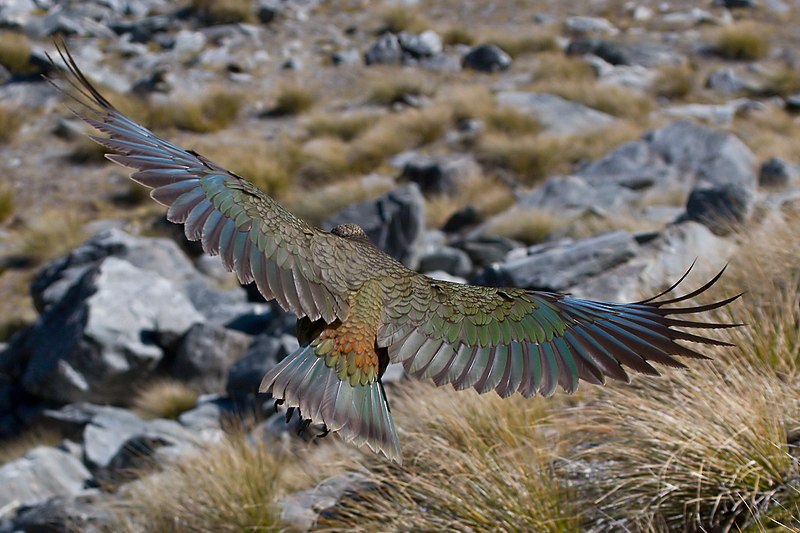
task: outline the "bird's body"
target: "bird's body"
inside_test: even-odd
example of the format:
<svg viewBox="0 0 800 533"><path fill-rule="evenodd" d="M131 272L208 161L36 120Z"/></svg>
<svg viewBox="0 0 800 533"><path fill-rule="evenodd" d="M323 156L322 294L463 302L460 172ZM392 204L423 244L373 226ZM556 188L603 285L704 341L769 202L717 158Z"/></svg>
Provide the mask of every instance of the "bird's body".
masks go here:
<svg viewBox="0 0 800 533"><path fill-rule="evenodd" d="M357 225L341 225L329 233L310 226L242 178L191 151L183 150L122 115L90 84L69 55L59 50L72 77L72 86L85 98L82 119L110 137L92 137L99 143L122 154L108 155L111 160L136 170L131 179L153 189L152 198L168 207L168 219L184 225L187 238L201 241L205 252L220 255L225 266L234 271L243 283L255 282L262 294L297 315L301 346L266 374L260 389L284 400L288 407L299 407L307 418L340 433L346 440L366 445L398 461L401 457L398 439L380 379L389 362L401 362L411 375L461 389L472 387L482 393L492 390L505 397L514 393L551 395L558 385L572 393L580 380L603 384L606 376L628 380L623 365L647 374L658 374L648 361L674 366L684 366L672 356L705 357L676 340L713 344L725 343L674 328L722 328L730 325L688 321L671 316L697 313L721 307L734 298L702 306L673 307L709 288L719 277L686 296L664 300L657 297L633 304L615 304L572 298L567 295L514 288L491 288L435 280L410 270L378 249Z"/></svg>

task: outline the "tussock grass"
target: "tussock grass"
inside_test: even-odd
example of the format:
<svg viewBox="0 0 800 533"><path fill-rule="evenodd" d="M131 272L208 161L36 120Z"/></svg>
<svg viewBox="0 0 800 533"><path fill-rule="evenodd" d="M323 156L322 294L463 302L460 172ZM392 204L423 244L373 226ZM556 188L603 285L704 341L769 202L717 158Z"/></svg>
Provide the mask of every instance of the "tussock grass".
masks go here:
<svg viewBox="0 0 800 533"><path fill-rule="evenodd" d="M486 234L507 237L531 245L546 241L549 235L557 230L562 221L556 214L549 211L538 209L528 209L517 207L513 207L489 221L484 231Z"/></svg>
<svg viewBox="0 0 800 533"><path fill-rule="evenodd" d="M567 56L561 53L545 53L537 56L537 61L533 69L533 77L536 82L549 80L553 81L570 82L576 82L593 80L597 77L593 68L590 64L578 57Z"/></svg>
<svg viewBox="0 0 800 533"><path fill-rule="evenodd" d="M384 8L380 15L381 25L381 32L386 32L397 33L404 32L419 33L424 31L429 28L429 23L419 10L413 6L401 4Z"/></svg>
<svg viewBox="0 0 800 533"><path fill-rule="evenodd" d="M20 458L33 448L37 446L54 446L61 442L63 437L60 433L54 430L38 426L32 426L13 438L0 440L0 465Z"/></svg>
<svg viewBox="0 0 800 533"><path fill-rule="evenodd" d="M475 36L467 29L460 27L450 27L443 32L442 37L443 44L447 46L450 45L473 45L476 41Z"/></svg>
<svg viewBox="0 0 800 533"><path fill-rule="evenodd" d="M316 114L308 118L303 124L309 134L314 137L323 136L335 137L345 141L351 141L357 137L371 126L379 119L377 113L363 112L357 112L355 113L340 114L330 113L322 113Z"/></svg>
<svg viewBox="0 0 800 533"><path fill-rule="evenodd" d="M475 119L479 119L483 120L496 109L496 101L490 90L486 86L480 85L458 85L448 88L442 88L438 96L437 101L447 105L451 110L453 120L457 122Z"/></svg>
<svg viewBox="0 0 800 533"><path fill-rule="evenodd" d="M39 265L51 259L65 254L74 248L84 240L86 236L83 227L86 215L80 215L71 210L67 211L53 209L37 214L34 219L27 221L19 233L19 246L15 254L32 265Z"/></svg>
<svg viewBox="0 0 800 533"><path fill-rule="evenodd" d="M780 157L792 161L800 158L800 151L795 140L800 134L800 124L789 114L783 110L771 108L760 112L734 117L734 130L739 138L755 152L759 159L764 160L773 157Z"/></svg>
<svg viewBox="0 0 800 533"><path fill-rule="evenodd" d="M426 207L425 214L427 227L440 228L457 211L467 206L475 208L481 216L488 217L504 210L514 203L514 196L509 186L493 176L478 173L467 177L458 183L455 194L449 195L438 195L425 198Z"/></svg>
<svg viewBox="0 0 800 533"><path fill-rule="evenodd" d="M301 150L300 165L297 171L297 177L304 183L329 183L340 180L349 174L349 164L347 158L348 145L340 139L328 137L311 140L305 144Z"/></svg>
<svg viewBox="0 0 800 533"><path fill-rule="evenodd" d="M677 66L669 66L660 68L656 77L651 87L651 91L657 96L673 100L680 100L684 99L691 94L694 89L695 83L695 75L693 69L687 65L681 65Z"/></svg>
<svg viewBox="0 0 800 533"><path fill-rule="evenodd" d="M422 75L412 69L403 69L400 71L388 70L373 78L369 92L369 101L381 105L391 105L397 103L406 103L411 98L416 98L434 95L435 87Z"/></svg>
<svg viewBox="0 0 800 533"><path fill-rule="evenodd" d="M13 74L23 74L32 72L32 67L30 63L31 52L32 52L30 43L28 39L24 34L8 31L3 31L0 35L0 64Z"/></svg>
<svg viewBox="0 0 800 533"><path fill-rule="evenodd" d="M153 381L139 391L133 401L133 406L137 413L146 418L157 418L176 419L183 413L193 408L196 404L199 394L196 390L184 383L174 380L165 379Z"/></svg>
<svg viewBox="0 0 800 533"><path fill-rule="evenodd" d="M444 134L451 119L451 114L449 110L444 108L428 108L423 110L411 109L385 118L367 130L351 145L347 155L350 171L365 173L376 169L389 157L403 151L423 146L434 141Z"/></svg>
<svg viewBox="0 0 800 533"><path fill-rule="evenodd" d="M794 94L800 91L800 72L795 68L785 66L769 73L765 77L763 81L763 85L756 96L777 96L786 97Z"/></svg>
<svg viewBox="0 0 800 533"><path fill-rule="evenodd" d="M191 5L192 9L198 12L201 17L211 24L251 23L255 22L255 15L253 11L252 3L248 0L192 0Z"/></svg>
<svg viewBox="0 0 800 533"><path fill-rule="evenodd" d="M544 52L555 52L560 50L556 39L556 35L550 32L538 33L531 33L527 32L524 34L507 34L495 33L488 36L483 40L499 47L507 53L513 58L518 58L520 55Z"/></svg>
<svg viewBox="0 0 800 533"><path fill-rule="evenodd" d="M22 117L20 113L6 106L0 105L0 144L8 142L12 139L23 123Z"/></svg>
<svg viewBox="0 0 800 533"><path fill-rule="evenodd" d="M173 128L200 133L207 133L217 131L228 127L235 121L242 106L243 99L240 95L223 88L214 88L201 98L172 98L168 101L154 103L150 108L147 123L154 128Z"/></svg>
<svg viewBox="0 0 800 533"><path fill-rule="evenodd" d="M766 57L770 49L770 45L768 37L769 31L761 25L744 22L722 29L719 33L714 44L714 50L717 55L725 59L747 61L753 61Z"/></svg>
<svg viewBox="0 0 800 533"><path fill-rule="evenodd" d="M596 83L595 82L551 83L538 84L537 90L557 95L568 100L575 101L617 117L625 118L642 121L646 120L649 113L655 109L656 105L652 97L637 91L616 85Z"/></svg>
<svg viewBox="0 0 800 533"><path fill-rule="evenodd" d="M394 183L388 179L372 179L369 177L361 179L353 179L321 187L315 187L310 190L293 190L285 197L285 204L291 211L311 224L318 225L345 207L353 203L376 198L394 188Z"/></svg>
<svg viewBox="0 0 800 533"><path fill-rule="evenodd" d="M13 189L9 184L0 184L0 224L7 222L15 215L15 197Z"/></svg>
<svg viewBox="0 0 800 533"><path fill-rule="evenodd" d="M275 99L275 103L273 107L270 111L271 115L279 116L296 115L309 111L316 104L316 97L313 91L296 83L284 83L278 89Z"/></svg>
<svg viewBox="0 0 800 533"><path fill-rule="evenodd" d="M416 383L409 386L399 398L395 396L393 413L401 432L404 460L403 467L365 455L364 460L379 488L368 493L362 493L339 507L334 515L320 524L324 529L356 531L494 531L498 530L553 531L574 531L577 526L569 487L553 470L553 460L559 452L560 444L557 439L552 439L544 432L545 404L538 400L526 400L520 397L503 400L493 394L480 397L472 391L457 394L448 388L435 388L427 384Z"/></svg>
<svg viewBox="0 0 800 533"><path fill-rule="evenodd" d="M499 106L486 114L485 118L488 129L492 131L513 135L517 135L536 134L542 131L543 127L539 121L528 113L520 112L509 106Z"/></svg>
<svg viewBox="0 0 800 533"><path fill-rule="evenodd" d="M309 478L291 458L278 455L262 440L250 441L244 432L236 431L216 445L210 445L199 453L174 464L165 466L164 471L132 484L115 506L120 522L115 529L155 532L168 531L236 532L262 530L274 531L280 528L280 512L276 502L285 492L302 488Z"/></svg>

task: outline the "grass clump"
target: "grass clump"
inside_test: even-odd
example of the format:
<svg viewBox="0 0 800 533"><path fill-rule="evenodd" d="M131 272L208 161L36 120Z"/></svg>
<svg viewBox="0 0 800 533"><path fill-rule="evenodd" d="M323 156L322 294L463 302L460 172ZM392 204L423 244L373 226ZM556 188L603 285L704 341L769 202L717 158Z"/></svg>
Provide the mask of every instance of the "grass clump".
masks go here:
<svg viewBox="0 0 800 533"><path fill-rule="evenodd" d="M529 114L521 112L509 106L500 106L487 113L485 118L488 129L492 131L514 135L536 134L541 132L543 128L540 122L534 117Z"/></svg>
<svg viewBox="0 0 800 533"><path fill-rule="evenodd" d="M484 230L486 234L506 237L530 245L542 243L560 226L561 220L557 215L549 211L538 209L529 209L514 207L490 220Z"/></svg>
<svg viewBox="0 0 800 533"><path fill-rule="evenodd" d="M575 82L595 80L597 76L592 66L588 63L580 58L568 56L560 53L545 53L537 57L537 61L533 70L533 77L535 82L544 81Z"/></svg>
<svg viewBox="0 0 800 533"><path fill-rule="evenodd" d="M396 5L384 9L380 16L381 22L381 32L386 32L397 33L404 32L419 33L424 31L429 28L429 23L419 11L408 5Z"/></svg>
<svg viewBox="0 0 800 533"><path fill-rule="evenodd" d="M14 216L15 210L15 196L12 187L8 184L0 184L0 224L7 222Z"/></svg>
<svg viewBox="0 0 800 533"><path fill-rule="evenodd" d="M37 426L33 426L14 437L6 439L0 440L0 465L4 464L22 457L29 451L38 446L55 446L64 438L58 431Z"/></svg>
<svg viewBox="0 0 800 533"><path fill-rule="evenodd" d="M451 27L443 32L442 39L444 46L461 45L473 45L476 41L475 36L467 29L460 27Z"/></svg>
<svg viewBox="0 0 800 533"><path fill-rule="evenodd" d="M208 24L219 24L250 23L255 22L255 15L250 0L192 0L191 6Z"/></svg>
<svg viewBox="0 0 800 533"><path fill-rule="evenodd" d="M32 52L30 43L28 39L24 34L8 31L0 32L0 65L4 66L11 74L24 74L32 72L34 67L30 64L31 52Z"/></svg>
<svg viewBox="0 0 800 533"><path fill-rule="evenodd" d="M316 104L316 98L313 92L299 84L293 83L287 83L280 86L275 97L275 103L269 113L270 115L277 116L297 115L308 111Z"/></svg>
<svg viewBox="0 0 800 533"><path fill-rule="evenodd" d="M407 103L416 98L433 95L435 91L433 86L423 77L411 70L404 70L399 73L384 75L375 78L370 89L369 102L381 105L391 105L397 103Z"/></svg>
<svg viewBox="0 0 800 533"><path fill-rule="evenodd" d="M368 176L363 178L352 179L328 185L305 190L294 189L288 193L285 199L285 204L290 211L311 224L318 225L352 203L374 199L391 190L396 186L394 182L387 178L379 178L375 176Z"/></svg>
<svg viewBox="0 0 800 533"><path fill-rule="evenodd" d="M16 255L30 265L39 265L49 260L67 253L83 241L86 237L83 227L85 220L74 211L64 211L57 209L52 209L38 214L35 219L26 222L19 235L20 240Z"/></svg>
<svg viewBox="0 0 800 533"><path fill-rule="evenodd" d="M192 409L196 405L199 394L196 390L184 383L178 381L165 379L152 382L138 392L133 402L134 409L142 416L146 418L155 418L176 419L183 413Z"/></svg>
<svg viewBox="0 0 800 533"><path fill-rule="evenodd" d="M8 142L12 139L23 123L22 117L20 113L8 107L0 105L0 144Z"/></svg>
<svg viewBox="0 0 800 533"><path fill-rule="evenodd" d="M503 401L494 394L481 397L472 391L454 394L452 390L417 383L410 386L395 401L398 406L393 412L402 436L404 462L402 466L365 455L364 459L378 488L345 501L319 525L332 530L365 531L437 531L441 530L486 531L504 530L556 532L577 530L576 510L571 507L572 496L566 482L555 472L553 461L559 451L559 442L546 437L543 430L545 413L543 402L515 397Z"/></svg>
<svg viewBox="0 0 800 533"><path fill-rule="evenodd" d="M347 156L348 145L340 139L328 137L311 140L302 147L300 158L301 162L297 172L297 177L305 183L329 183L341 180L349 171Z"/></svg>
<svg viewBox="0 0 800 533"><path fill-rule="evenodd" d="M645 120L649 114L656 106L651 96L616 85L587 82L588 83L558 84L548 83L538 89L559 96L566 99L582 103L590 107L617 117L639 120Z"/></svg>
<svg viewBox="0 0 800 533"><path fill-rule="evenodd" d="M775 96L786 97L800 92L800 70L793 68L787 66L776 70L767 74L763 82L763 86L757 91L757 96Z"/></svg>
<svg viewBox="0 0 800 533"><path fill-rule="evenodd" d="M560 50L554 34L547 33L541 34L509 35L495 34L488 38L487 41L497 46L509 54L512 58L516 58L522 55L543 52L555 52Z"/></svg>
<svg viewBox="0 0 800 533"><path fill-rule="evenodd" d="M174 128L199 133L208 133L223 129L231 125L236 119L241 108L243 100L241 95L222 88L213 89L206 95L199 99L189 98L171 99L167 102L156 103L151 107L148 118L148 122L152 128Z"/></svg>
<svg viewBox="0 0 800 533"><path fill-rule="evenodd" d="M293 489L300 489L308 477L289 458L276 455L261 439L250 441L245 432L237 431L215 445L210 445L197 454L165 466L163 471L132 484L115 506L120 520L117 529L129 531L207 531L234 532L264 530L275 531L280 528L280 510L276 502L284 494Z"/></svg>
<svg viewBox="0 0 800 533"><path fill-rule="evenodd" d="M766 57L770 49L768 33L764 28L757 25L742 23L721 30L714 45L714 50L717 55L725 59L741 61L754 61Z"/></svg>
<svg viewBox="0 0 800 533"><path fill-rule="evenodd" d="M660 97L672 100L680 100L685 98L691 94L694 88L695 82L695 78L693 70L687 65L681 65L679 66L668 66L660 69L651 87L653 94Z"/></svg>
<svg viewBox="0 0 800 533"><path fill-rule="evenodd" d="M376 122L377 118L375 113L359 112L357 113L341 114L327 113L317 114L309 118L304 124L307 132L314 137L324 136L333 137L346 141L351 141L360 135Z"/></svg>

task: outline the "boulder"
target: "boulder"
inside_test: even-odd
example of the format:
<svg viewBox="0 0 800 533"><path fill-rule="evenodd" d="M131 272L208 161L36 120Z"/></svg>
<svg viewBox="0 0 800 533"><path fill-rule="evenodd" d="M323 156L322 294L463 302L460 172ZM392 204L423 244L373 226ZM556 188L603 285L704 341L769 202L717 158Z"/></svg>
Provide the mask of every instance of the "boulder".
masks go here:
<svg viewBox="0 0 800 533"><path fill-rule="evenodd" d="M565 136L590 133L600 131L614 124L616 120L613 116L596 110L579 103L570 101L552 94L544 93L513 91L504 91L497 94L498 104L511 107L517 111L533 115L544 127L548 133Z"/></svg>
<svg viewBox="0 0 800 533"><path fill-rule="evenodd" d="M220 392L224 391L228 370L234 363L242 357L252 341L250 336L240 332L227 329L221 326L204 323L199 323L192 326L187 332L180 343L174 358L169 365L170 376L190 384L200 391L205 392Z"/></svg>
<svg viewBox="0 0 800 533"><path fill-rule="evenodd" d="M685 62L687 58L665 44L642 42L632 43L611 41L597 38L580 38L571 41L566 51L568 55L582 55L591 54L599 57L612 65L624 65L629 66L636 65L648 68L679 65Z"/></svg>
<svg viewBox="0 0 800 533"><path fill-rule="evenodd" d="M772 158L762 163L759 172L759 185L763 187L784 187L800 180L800 168L797 166L778 158Z"/></svg>
<svg viewBox="0 0 800 533"><path fill-rule="evenodd" d="M55 496L67 496L79 494L92 479L92 475L81 462L65 451L50 447L40 446L32 449L23 457L0 466L0 510L6 510L25 505L30 506L40 504Z"/></svg>
<svg viewBox="0 0 800 533"><path fill-rule="evenodd" d="M390 33L386 33L379 38L364 54L364 60L367 65L380 64L398 64L402 62L404 53L397 35Z"/></svg>
<svg viewBox="0 0 800 533"><path fill-rule="evenodd" d="M130 400L131 390L148 378L164 356L163 339L178 339L193 324L204 320L181 290L168 280L115 257L108 257L85 271L83 275L57 303L49 307L27 334L25 340L17 347L28 361L21 379L25 390L38 397L58 402L88 401L122 403Z"/></svg>
<svg viewBox="0 0 800 533"><path fill-rule="evenodd" d="M688 219L704 224L716 234L725 235L748 220L753 208L755 197L753 191L745 188L738 184L725 184L712 187L697 188L692 191L688 199L686 209L686 215Z"/></svg>
<svg viewBox="0 0 800 533"><path fill-rule="evenodd" d="M496 45L488 44L482 44L473 48L464 55L462 59L462 67L484 72L495 72L509 69L512 63L511 57L504 51Z"/></svg>
<svg viewBox="0 0 800 533"><path fill-rule="evenodd" d="M531 192L521 196L517 206L527 209L544 209L556 212L565 212L574 214L577 212L602 210L613 211L621 211L629 207L639 196L635 189L621 185L610 180L594 179L590 180L579 176L558 176L549 179L542 185Z"/></svg>
<svg viewBox="0 0 800 533"><path fill-rule="evenodd" d="M13 531L48 533L73 532L78 531L96 533L113 530L118 521L107 504L108 498L98 494L82 494L76 497L54 497L40 504L23 508L13 520Z"/></svg>
<svg viewBox="0 0 800 533"><path fill-rule="evenodd" d="M529 247L527 256L493 266L486 271L484 281L493 286L510 286L562 292L632 258L637 254L639 247L633 235L623 230L577 241L566 240Z"/></svg>
<svg viewBox="0 0 800 533"><path fill-rule="evenodd" d="M401 179L416 183L424 194L455 194L458 189L459 183L467 177L479 172L479 167L472 157L458 156L429 156L421 154L415 154L414 158L407 159L402 169Z"/></svg>
<svg viewBox="0 0 800 533"><path fill-rule="evenodd" d="M566 30L572 34L578 36L594 35L598 34L615 35L619 34L619 29L607 19L598 17L578 16L572 16L567 18L564 24Z"/></svg>
<svg viewBox="0 0 800 533"><path fill-rule="evenodd" d="M279 502L281 509L281 521L285 524L299 530L309 530L315 526L319 516L327 510L335 512L334 508L337 503L346 496L374 489L376 485L362 474L351 472L325 480L313 488L288 495Z"/></svg>
<svg viewBox="0 0 800 533"><path fill-rule="evenodd" d="M510 251L523 247L521 243L505 237L496 236L472 235L464 239L453 241L450 246L465 251L470 259L477 268L484 268L495 263L504 262Z"/></svg>
<svg viewBox="0 0 800 533"><path fill-rule="evenodd" d="M435 271L443 271L455 276L462 277L468 277L472 270L472 262L467 253L460 249L447 246L442 246L422 256L420 260L419 270L425 273Z"/></svg>
<svg viewBox="0 0 800 533"><path fill-rule="evenodd" d="M436 32L429 30L419 34L413 34L404 32L400 33L398 37L400 45L405 53L415 59L426 58L435 56L441 53L443 49L442 39Z"/></svg>
<svg viewBox="0 0 800 533"><path fill-rule="evenodd" d="M424 235L424 201L418 186L412 183L393 190L374 200L370 200L350 205L323 223L323 229L329 230L340 224L355 223L362 227L371 240L385 252L414 270L418 263L419 247Z"/></svg>
<svg viewBox="0 0 800 533"><path fill-rule="evenodd" d="M265 374L277 363L293 351L293 347L289 345L288 341L266 335L262 335L256 338L247 351L229 370L226 385L226 392L228 396L238 401L248 399L258 393L258 389Z"/></svg>
<svg viewBox="0 0 800 533"><path fill-rule="evenodd" d="M742 77L733 69L729 67L725 67L714 70L710 73L706 80L706 87L716 92L724 94L735 94L747 91L757 90L758 85L752 81Z"/></svg>

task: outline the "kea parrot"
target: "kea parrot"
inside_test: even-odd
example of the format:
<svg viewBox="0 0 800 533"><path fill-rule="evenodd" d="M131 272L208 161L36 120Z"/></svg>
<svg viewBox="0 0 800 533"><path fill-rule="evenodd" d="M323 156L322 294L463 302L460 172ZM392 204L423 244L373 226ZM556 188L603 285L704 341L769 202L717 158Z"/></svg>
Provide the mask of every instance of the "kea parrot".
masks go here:
<svg viewBox="0 0 800 533"><path fill-rule="evenodd" d="M151 198L168 207L167 219L185 225L186 238L201 242L205 252L218 256L243 284L254 282L262 295L297 315L300 347L265 374L259 390L300 410L305 420L321 425L359 447L364 445L400 463L401 448L381 378L389 362L401 363L409 374L460 390L472 387L482 394L492 390L505 398L517 392L526 397L552 395L558 386L572 393L580 380L603 385L606 376L629 382L624 366L646 374L659 374L650 362L676 367L685 367L676 357L708 358L677 340L718 346L730 343L687 332L686 328L715 329L733 325L689 320L685 316L716 309L733 301L739 295L704 305L677 305L704 292L720 278L722 271L707 284L681 297L665 298L686 276L662 293L641 302L622 304L579 299L564 294L523 289L486 287L436 280L410 270L375 246L359 226L345 223L326 232L304 222L246 180L193 151L180 148L143 127L116 109L91 83L62 44L57 46L73 90L67 93L83 107L77 115L105 135L90 138L116 153L106 155L112 161L135 170L130 179L152 189Z"/></svg>

